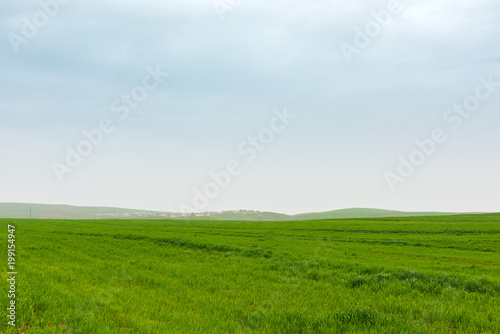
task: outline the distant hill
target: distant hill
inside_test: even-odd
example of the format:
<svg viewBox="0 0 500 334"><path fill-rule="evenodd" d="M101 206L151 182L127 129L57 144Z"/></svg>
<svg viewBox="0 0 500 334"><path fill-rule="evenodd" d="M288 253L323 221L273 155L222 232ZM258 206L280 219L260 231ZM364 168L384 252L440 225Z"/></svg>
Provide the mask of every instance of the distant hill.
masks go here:
<svg viewBox="0 0 500 334"><path fill-rule="evenodd" d="M0 218L30 218L30 206L31 208L31 213L33 218L42 219L88 219L111 218L115 216L125 218L143 215L150 215L150 211L104 207L87 207L64 205L34 204L24 203L0 203Z"/></svg>
<svg viewBox="0 0 500 334"><path fill-rule="evenodd" d="M295 215L289 215L270 212L226 212L213 214L209 217L216 219L223 220L268 221L282 221L305 220L333 219L356 218L396 217L425 216L453 215L457 213L443 212L406 212L390 210L363 208L354 208L350 209L343 209L325 212L315 213L307 213Z"/></svg>
<svg viewBox="0 0 500 334"><path fill-rule="evenodd" d="M30 218L30 206L32 218L39 219L116 219L139 218L186 218L184 214L171 212L164 212L107 207L88 207L64 205L32 204L26 203L0 203L0 218ZM271 212L246 211L244 210L217 212L209 212L192 214L187 218L194 219L206 219L229 220L252 221L283 221L306 220L329 219L357 218L393 217L426 216L451 215L458 213L442 212L408 212L389 210L365 208L353 208L315 213L307 213L295 215L289 215Z"/></svg>
<svg viewBox="0 0 500 334"><path fill-rule="evenodd" d="M397 217L420 216L429 216L452 215L457 213L443 212L405 212L399 211L378 209L364 208L353 208L351 209L343 209L325 212L317 213L311 213L301 214L293 216L295 220L303 220L326 219L356 218L364 218L387 217Z"/></svg>

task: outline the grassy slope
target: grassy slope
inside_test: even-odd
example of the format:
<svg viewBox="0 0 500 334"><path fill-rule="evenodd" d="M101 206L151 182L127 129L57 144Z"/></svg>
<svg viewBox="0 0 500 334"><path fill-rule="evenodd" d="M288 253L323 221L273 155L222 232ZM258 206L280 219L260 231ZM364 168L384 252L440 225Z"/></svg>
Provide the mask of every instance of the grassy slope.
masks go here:
<svg viewBox="0 0 500 334"><path fill-rule="evenodd" d="M500 215L458 216L367 219L352 220L264 223L208 221L97 220L93 221L35 220L0 220L0 240L6 249L6 223L17 225L16 239L18 250L18 323L28 333L385 333L498 333L500 308ZM7 302L6 293L0 293L0 302L5 310ZM0 333L9 329L2 323Z"/></svg>
<svg viewBox="0 0 500 334"><path fill-rule="evenodd" d="M34 218L54 219L96 219L96 213L119 213L121 214L126 213L142 212L149 213L149 211L117 208L103 207L84 207L64 205L31 204L25 203L0 203L0 218L12 217L13 218L29 218L30 210L30 205L32 208L32 213Z"/></svg>
<svg viewBox="0 0 500 334"><path fill-rule="evenodd" d="M294 219L299 220L327 219L357 218L391 217L401 217L424 216L450 215L454 213L434 212L406 212L391 210L376 209L364 208L354 208L352 209L344 209L325 212L319 213L315 213L301 214L294 216Z"/></svg>
<svg viewBox="0 0 500 334"><path fill-rule="evenodd" d="M436 212L406 212L391 210L364 208L355 208L351 209L345 209L316 213L309 213L294 215L288 215L269 212L255 213L223 213L212 216L213 218L223 220L233 220L256 221L283 221L306 220L336 219L355 218L395 217L429 216L450 215L454 213Z"/></svg>
<svg viewBox="0 0 500 334"><path fill-rule="evenodd" d="M310 213L295 215L288 215L270 212L263 212L259 213L249 212L227 213L229 212L215 214L211 217L206 217L206 219L230 220L257 221L280 221L303 220L328 219L355 218L386 217L424 216L447 215L452 213L428 212L405 212L390 210L360 208L355 209L346 209L315 213ZM99 219L107 217L95 216L99 213L104 214L127 214L138 212L145 213L149 215L150 211L118 208L102 207L83 207L62 205L29 204L19 203L0 203L0 218L29 218L30 206L32 206L33 218L48 219ZM196 220L200 220L197 216Z"/></svg>

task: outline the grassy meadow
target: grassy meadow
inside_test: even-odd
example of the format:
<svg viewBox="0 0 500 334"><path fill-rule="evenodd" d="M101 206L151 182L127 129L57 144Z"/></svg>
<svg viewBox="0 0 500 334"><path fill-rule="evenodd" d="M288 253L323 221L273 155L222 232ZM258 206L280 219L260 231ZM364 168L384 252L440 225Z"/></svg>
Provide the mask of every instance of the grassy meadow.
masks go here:
<svg viewBox="0 0 500 334"><path fill-rule="evenodd" d="M500 333L500 214L272 222L157 220L40 220L0 219L0 238L5 255L0 302L4 313L0 333L302 333ZM16 327L8 326L6 318L8 304L7 257L8 223L16 227L17 300Z"/></svg>

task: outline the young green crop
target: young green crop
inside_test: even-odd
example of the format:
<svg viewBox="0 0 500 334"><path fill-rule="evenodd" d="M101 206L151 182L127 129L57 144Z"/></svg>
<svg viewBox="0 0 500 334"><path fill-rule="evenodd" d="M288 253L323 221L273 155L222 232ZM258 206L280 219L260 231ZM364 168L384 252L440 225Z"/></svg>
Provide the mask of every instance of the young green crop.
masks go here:
<svg viewBox="0 0 500 334"><path fill-rule="evenodd" d="M17 303L16 327L9 326L6 319L0 326L0 333L496 333L500 332L500 215L478 215L285 222L193 221L183 220L0 220L0 241L5 250L5 268L7 264L7 224L16 226ZM5 282L0 302L6 316L8 286ZM7 269L0 276L6 283Z"/></svg>

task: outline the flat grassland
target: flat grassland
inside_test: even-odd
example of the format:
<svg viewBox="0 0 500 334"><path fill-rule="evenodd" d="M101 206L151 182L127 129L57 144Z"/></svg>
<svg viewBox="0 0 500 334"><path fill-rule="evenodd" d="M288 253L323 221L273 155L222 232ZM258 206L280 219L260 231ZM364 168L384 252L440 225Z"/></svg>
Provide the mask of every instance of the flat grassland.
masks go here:
<svg viewBox="0 0 500 334"><path fill-rule="evenodd" d="M36 220L0 219L0 240L4 253L0 301L3 311L0 333L299 333L500 333L500 214L427 217L358 219L281 222L197 221L173 220ZM7 258L8 223L15 227L17 286L16 328L7 325L8 289Z"/></svg>

